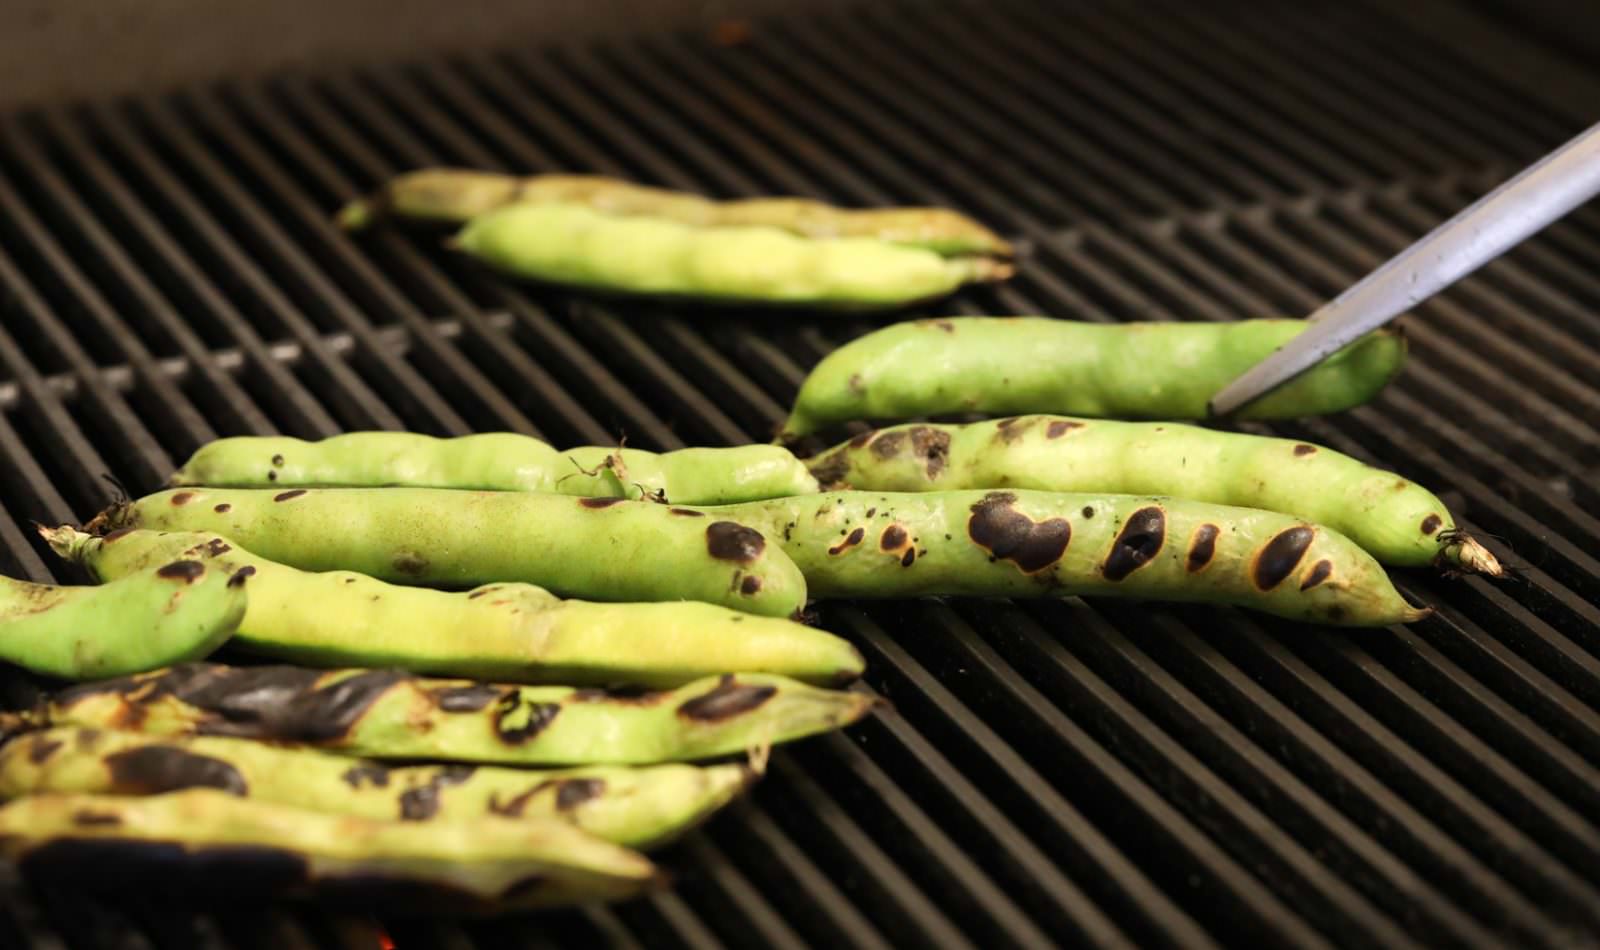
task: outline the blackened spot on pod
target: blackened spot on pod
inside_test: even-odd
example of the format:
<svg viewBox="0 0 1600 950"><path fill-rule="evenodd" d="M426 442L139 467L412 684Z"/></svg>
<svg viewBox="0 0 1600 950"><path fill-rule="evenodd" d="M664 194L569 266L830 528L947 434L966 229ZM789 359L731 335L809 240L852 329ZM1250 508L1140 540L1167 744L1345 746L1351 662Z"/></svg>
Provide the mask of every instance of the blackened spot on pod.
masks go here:
<svg viewBox="0 0 1600 950"><path fill-rule="evenodd" d="M195 496L195 492L185 491L179 491L171 496L170 502L174 506L183 506L192 500Z"/></svg>
<svg viewBox="0 0 1600 950"><path fill-rule="evenodd" d="M1053 420L1047 424L1046 431L1047 438L1052 439L1059 438L1075 428L1080 428L1082 424L1074 421L1066 420Z"/></svg>
<svg viewBox="0 0 1600 950"><path fill-rule="evenodd" d="M1292 573L1315 538L1315 530L1309 526L1299 525L1280 532L1265 545L1257 556L1253 571L1254 584L1264 591L1273 589Z"/></svg>
<svg viewBox="0 0 1600 950"><path fill-rule="evenodd" d="M437 813L439 806L439 795L443 788L465 782L475 772L475 767L468 765L447 765L439 768L425 784L404 791L399 798L400 819L411 821L427 820Z"/></svg>
<svg viewBox="0 0 1600 950"><path fill-rule="evenodd" d="M29 762L36 765L41 764L49 759L52 754L62 746L61 742L41 735L33 738L29 747L28 758Z"/></svg>
<svg viewBox="0 0 1600 950"><path fill-rule="evenodd" d="M730 521L718 521L709 525L706 532L708 551L712 557L722 560L728 560L743 564L747 564L757 559L764 552L765 538L754 529Z"/></svg>
<svg viewBox="0 0 1600 950"><path fill-rule="evenodd" d="M278 477L277 472L269 470L267 474L268 481L276 481Z"/></svg>
<svg viewBox="0 0 1600 950"><path fill-rule="evenodd" d="M1014 417L1001 420L997 423L997 434L1001 441L1008 443L1014 442L1024 434L1033 424L1036 420L1032 417Z"/></svg>
<svg viewBox="0 0 1600 950"><path fill-rule="evenodd" d="M852 437L848 443L849 447L856 449L863 448L876 434L877 430L870 429L859 433Z"/></svg>
<svg viewBox="0 0 1600 950"><path fill-rule="evenodd" d="M214 512L224 514L231 511L231 504L227 503L220 503L214 506Z"/></svg>
<svg viewBox="0 0 1600 950"><path fill-rule="evenodd" d="M1149 506L1135 511L1123 525L1101 569L1102 576L1111 581L1121 581L1156 557L1164 545L1165 535L1165 513L1159 506Z"/></svg>
<svg viewBox="0 0 1600 950"><path fill-rule="evenodd" d="M1081 511L1082 518L1091 519L1095 516L1095 509L1091 506L1084 506Z"/></svg>
<svg viewBox="0 0 1600 950"><path fill-rule="evenodd" d="M1303 443L1299 443L1294 446L1293 453L1296 456L1304 456L1312 454L1317 451L1316 447Z"/></svg>
<svg viewBox="0 0 1600 950"><path fill-rule="evenodd" d="M950 320L931 320L933 326L947 333L951 334L955 334L955 326Z"/></svg>
<svg viewBox="0 0 1600 950"><path fill-rule="evenodd" d="M480 711L502 695L503 688L488 684L474 684L469 686L440 688L430 691L429 695L441 711L454 713Z"/></svg>
<svg viewBox="0 0 1600 950"><path fill-rule="evenodd" d="M1442 523L1442 519L1436 514L1430 514L1424 518L1421 524L1421 530L1424 535L1432 535L1439 528Z"/></svg>
<svg viewBox="0 0 1600 950"><path fill-rule="evenodd" d="M273 502L285 502L301 496L308 492L304 489L292 489L279 493L273 497Z"/></svg>
<svg viewBox="0 0 1600 950"><path fill-rule="evenodd" d="M237 587L242 586L246 583L247 579L256 573L256 567L247 565L242 567L231 576L227 582L227 586L232 587Z"/></svg>
<svg viewBox="0 0 1600 950"><path fill-rule="evenodd" d="M1324 582L1332 574L1332 565L1331 561L1324 559L1318 561L1314 566L1300 586L1300 590L1306 591Z"/></svg>
<svg viewBox="0 0 1600 950"><path fill-rule="evenodd" d="M217 557L232 550L232 546L220 538L213 538L205 544L205 551L208 557Z"/></svg>
<svg viewBox="0 0 1600 950"><path fill-rule="evenodd" d="M476 599L500 589L492 586L490 587L483 587L469 593L467 599Z"/></svg>
<svg viewBox="0 0 1600 950"><path fill-rule="evenodd" d="M700 696L685 701L677 710L678 714L688 719L703 722L715 722L725 720L752 711L770 700L778 692L774 685L747 685L737 683L732 675L724 675L712 690Z"/></svg>
<svg viewBox="0 0 1600 950"><path fill-rule="evenodd" d="M850 531L846 538L828 549L830 555L839 555L862 542L865 535L865 528L857 527Z"/></svg>
<svg viewBox="0 0 1600 950"><path fill-rule="evenodd" d="M869 519L875 516L877 511L876 507L869 507L864 516Z"/></svg>
<svg viewBox="0 0 1600 950"><path fill-rule="evenodd" d="M130 795L153 795L191 788L214 788L239 796L248 795L248 786L242 774L230 763L214 757L196 754L175 746L153 745L119 751L104 758L115 793Z"/></svg>
<svg viewBox="0 0 1600 950"><path fill-rule="evenodd" d="M120 816L114 813L96 811L86 808L74 811L70 817L73 824L86 827L91 826L106 826L123 824Z"/></svg>
<svg viewBox="0 0 1600 950"><path fill-rule="evenodd" d="M102 540L104 544L109 544L125 536L135 530L133 527L122 527L105 534Z"/></svg>
<svg viewBox="0 0 1600 950"><path fill-rule="evenodd" d="M602 794L606 788L604 780L592 778L574 778L562 780L559 784L556 799L557 810L565 811L571 809Z"/></svg>
<svg viewBox="0 0 1600 950"><path fill-rule="evenodd" d="M609 507L625 500L619 497L586 497L579 500L579 504L585 508L594 509L601 509Z"/></svg>
<svg viewBox="0 0 1600 950"><path fill-rule="evenodd" d="M181 580L187 583L192 583L205 574L205 566L196 560L181 560L159 567L156 574L162 578Z"/></svg>
<svg viewBox="0 0 1600 950"><path fill-rule="evenodd" d="M971 507L972 514L968 522L968 533L972 541L989 552L994 559L1013 561L1024 574L1038 573L1059 561L1067 549L1071 536L1071 528L1066 519L1056 517L1038 523L1015 509L1016 495L1009 492L992 492Z"/></svg>
<svg viewBox="0 0 1600 950"><path fill-rule="evenodd" d="M285 463L284 455L279 454L272 455L271 462L272 466L277 467L282 467Z"/></svg>
<svg viewBox="0 0 1600 950"><path fill-rule="evenodd" d="M543 703L527 700L519 691L511 690L499 699L493 714L493 726L498 738L510 745L520 745L532 739L555 720L561 709L560 703Z"/></svg>
<svg viewBox="0 0 1600 950"><path fill-rule="evenodd" d="M392 565L397 572L414 576L423 574L429 568L429 561L419 553L412 551L401 551L396 554L392 561Z"/></svg>
<svg viewBox="0 0 1600 950"><path fill-rule="evenodd" d="M759 592L762 588L762 582L760 578L753 575L748 575L742 581L740 585L740 593L747 596L752 596Z"/></svg>
<svg viewBox="0 0 1600 950"><path fill-rule="evenodd" d="M150 681L136 701L146 703L167 694L209 715L195 725L198 734L323 743L344 736L379 698L409 676L397 670L368 670L333 680L328 672L288 666L231 667L209 664L187 664L174 667Z"/></svg>
<svg viewBox="0 0 1600 950"><path fill-rule="evenodd" d="M909 548L904 553L900 562L903 567L909 567L914 563L916 556L915 549Z"/></svg>
<svg viewBox="0 0 1600 950"><path fill-rule="evenodd" d="M704 512L697 511L689 509L677 507L669 507L669 513L673 515L687 517L705 517Z"/></svg>
<svg viewBox="0 0 1600 950"><path fill-rule="evenodd" d="M906 545L908 538L908 534L905 528L898 524L891 524L884 529L880 538L880 548L887 552L897 551Z"/></svg>
<svg viewBox="0 0 1600 950"><path fill-rule="evenodd" d="M586 688L574 690L567 698L572 702L605 702L641 706L655 705L671 695L671 691L655 690L625 686L609 688Z"/></svg>
<svg viewBox="0 0 1600 950"><path fill-rule="evenodd" d="M820 485L826 489L841 485L850 471L850 462L845 450L837 450L819 461L811 464L809 468L812 475L816 478Z"/></svg>
<svg viewBox="0 0 1600 950"><path fill-rule="evenodd" d="M507 817L520 818L532 798L558 780L547 779L538 782L505 802L501 803L497 793L491 793L488 805L489 812Z"/></svg>
<svg viewBox="0 0 1600 950"><path fill-rule="evenodd" d="M927 426L915 426L909 430L913 455L922 462L929 480L937 479L946 465L948 460L951 437L946 431Z"/></svg>
<svg viewBox="0 0 1600 950"><path fill-rule="evenodd" d="M860 373L852 373L847 381L847 386L852 393L861 394L866 390Z"/></svg>
<svg viewBox="0 0 1600 950"><path fill-rule="evenodd" d="M1218 526L1207 523L1199 526L1192 536L1187 554L1186 568L1188 572L1193 573L1203 570L1214 557L1216 540L1220 532Z"/></svg>
<svg viewBox="0 0 1600 950"><path fill-rule="evenodd" d="M360 789L364 783L379 788L387 787L390 780L390 771L388 767L376 762L361 762L348 769L341 775L341 779L353 789Z"/></svg>
<svg viewBox="0 0 1600 950"><path fill-rule="evenodd" d="M889 459L901 453L904 449L907 442L907 436L905 432L899 431L883 432L872 442L871 449L873 454L883 459Z"/></svg>

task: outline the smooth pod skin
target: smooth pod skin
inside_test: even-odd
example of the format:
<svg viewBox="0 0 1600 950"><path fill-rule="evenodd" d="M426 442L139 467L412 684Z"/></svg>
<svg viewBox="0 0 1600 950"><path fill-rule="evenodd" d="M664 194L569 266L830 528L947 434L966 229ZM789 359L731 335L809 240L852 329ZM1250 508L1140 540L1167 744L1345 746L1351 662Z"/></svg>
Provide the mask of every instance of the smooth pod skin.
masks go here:
<svg viewBox="0 0 1600 950"><path fill-rule="evenodd" d="M207 656L232 635L246 612L247 597L244 585L247 577L191 558L175 557L156 560L111 584L95 587L59 587L0 577L0 658L39 674L77 680L98 678L146 671Z"/></svg>
<svg viewBox="0 0 1600 950"><path fill-rule="evenodd" d="M1050 413L1126 419L1207 419L1207 403L1221 388L1299 333L1306 324L1300 320L1246 320L1228 323L1163 322L1096 324L1037 317L962 317L901 322L867 334L829 353L804 380L780 440L792 440L831 425L856 420L898 420L931 415L973 412L995 415ZM1406 354L1404 339L1394 330L1371 333L1281 388L1244 408L1237 418L1278 419L1337 412L1370 401L1401 370Z"/></svg>
<svg viewBox="0 0 1600 950"><path fill-rule="evenodd" d="M523 177L468 169L432 168L400 174L372 197L351 202L337 215L340 226L357 231L385 214L432 222L464 223L477 216L514 203L555 203L584 205L607 214L661 217L695 226L764 226L814 238L860 237L929 250L946 256L965 255L1010 256L1013 248L998 235L964 214L937 207L843 208L808 199L777 197L716 201L697 195L592 175L548 174Z"/></svg>
<svg viewBox="0 0 1600 950"><path fill-rule="evenodd" d="M695 227L665 218L613 216L576 204L515 204L474 218L455 236L455 247L513 276L597 291L726 303L799 305L854 310L892 308L943 297L967 282L1005 279L1012 273L1012 265L987 258L944 258L932 252L864 238L808 238L770 227Z"/></svg>
<svg viewBox="0 0 1600 950"><path fill-rule="evenodd" d="M444 439L413 433L355 432L311 442L288 437L237 437L218 439L200 448L169 480L170 487L419 487L546 492L589 497L645 498L684 504L722 504L815 492L818 488L803 464L786 450L776 446L753 445L727 448L692 448L658 454L636 449L589 447L560 451L537 439L513 433L487 433Z"/></svg>
<svg viewBox="0 0 1600 950"><path fill-rule="evenodd" d="M820 689L781 677L745 674L706 678L670 691L638 694L566 687L534 687L418 677L394 670L358 669L319 671L286 666L233 667L191 663L158 672L75 686L58 692L22 718L33 725L74 725L144 732L151 735L212 735L306 744L368 758L535 765L646 764L712 758L848 726L870 711L874 699L859 692Z"/></svg>
<svg viewBox="0 0 1600 950"><path fill-rule="evenodd" d="M283 747L244 739L217 737L154 737L130 732L63 727L21 735L0 746L0 799L45 793L153 795L193 788L214 788L241 797L320 812L391 821L444 822L492 816L530 820L562 820L604 840L636 848L659 847L692 828L739 795L757 778L754 770L742 763L699 767L672 763L634 768L598 766L559 770L535 770L455 765L390 766L311 749Z"/></svg>
<svg viewBox="0 0 1600 950"><path fill-rule="evenodd" d="M80 564L100 580L113 580L175 558L199 560L215 569L249 573L252 597L232 645L258 654L319 667L362 665L519 682L576 685L671 687L725 671L774 673L820 684L839 685L859 677L865 662L852 644L831 634L787 619L756 616L696 602L614 604L563 600L536 586L515 583L493 584L463 593L389 584L351 571L308 573L255 556L224 537L212 533L127 531L100 538L65 528L39 530L57 554Z"/></svg>
<svg viewBox="0 0 1600 950"><path fill-rule="evenodd" d="M26 796L0 807L0 855L16 863L25 874L80 887L154 891L187 897L230 898L316 897L330 902L382 907L384 913L485 913L619 899L637 894L657 881L656 869L647 858L556 820L518 820L494 816L447 822L404 822L331 815L237 796L218 789L202 788L146 797L75 794Z"/></svg>
<svg viewBox="0 0 1600 950"><path fill-rule="evenodd" d="M412 488L354 489L185 489L162 492L110 508L92 521L89 530L102 534L123 528L216 532L259 557L306 571L352 571L395 583L463 587L499 582L520 582L541 586L561 596L598 601L648 602L692 600L768 616L792 617L805 605L805 578L787 557L752 529L724 519L705 518L688 509L643 501L585 498L526 492L491 492Z"/></svg>
<svg viewBox="0 0 1600 950"><path fill-rule="evenodd" d="M1174 423L1141 423L1042 415L1007 418L963 425L910 424L863 433L809 460L813 472L828 488L873 491L932 491L1015 488L1048 491L1162 495L1285 513L1332 528L1352 539L1385 565L1438 566L1499 577L1504 572L1492 553L1458 529L1443 502L1422 486L1329 449L1292 440L1224 432Z"/></svg>
<svg viewBox="0 0 1600 950"><path fill-rule="evenodd" d="M1277 513L1162 497L1007 490L906 493L847 491L708 509L708 516L738 517L769 532L803 569L813 592L818 597L871 598L935 595L1002 596L1107 596L1238 605L1293 619L1348 626L1375 626L1416 621L1431 612L1408 605L1370 555L1338 532Z"/></svg>

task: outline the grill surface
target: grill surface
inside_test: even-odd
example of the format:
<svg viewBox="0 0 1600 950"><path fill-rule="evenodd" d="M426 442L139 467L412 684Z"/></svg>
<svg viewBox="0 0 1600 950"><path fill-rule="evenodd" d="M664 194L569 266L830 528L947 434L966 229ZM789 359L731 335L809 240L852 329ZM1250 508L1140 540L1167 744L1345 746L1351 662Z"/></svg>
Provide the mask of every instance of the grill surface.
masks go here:
<svg viewBox="0 0 1600 950"><path fill-rule="evenodd" d="M870 323L751 314L710 317L511 287L439 251L434 239L386 232L352 242L326 223L338 202L402 168L445 162L504 169L584 169L728 196L788 192L852 203L941 203L966 208L1032 247L1018 280L955 297L944 313L1046 313L1079 320L1209 319L1305 312L1496 182L1577 131L1600 110L1599 77L1449 6L1231 4L1074 8L1023 2L873 6L826 18L762 21L740 46L687 35L494 55L5 117L0 123L0 571L71 580L28 535L27 521L83 521L113 497L108 472L135 494L152 490L193 448L218 435L406 428L440 435L511 429L566 444L613 441L653 449L766 440L810 364ZM664 855L677 888L627 906L487 922L372 920L298 907L176 908L7 884L0 942L43 946L372 947L384 927L400 946L822 944L1352 945L1579 946L1600 942L1600 283L1600 207L1558 225L1409 318L1414 361L1376 404L1330 419L1266 427L1383 464L1438 490L1519 574L1504 584L1403 572L1401 588L1440 609L1409 629L1334 634L1228 610L1069 602L827 604L820 619L866 651L867 685L895 706L857 729L780 750L757 793ZM25 702L31 685L11 676L2 698Z"/></svg>

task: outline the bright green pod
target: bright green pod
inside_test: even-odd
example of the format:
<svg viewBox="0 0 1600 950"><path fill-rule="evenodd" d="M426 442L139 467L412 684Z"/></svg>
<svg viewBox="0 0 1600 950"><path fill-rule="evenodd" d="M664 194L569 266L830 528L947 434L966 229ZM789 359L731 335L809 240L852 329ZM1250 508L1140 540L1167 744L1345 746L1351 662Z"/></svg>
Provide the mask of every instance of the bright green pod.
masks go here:
<svg viewBox="0 0 1600 950"><path fill-rule="evenodd" d="M815 492L818 487L801 462L780 446L756 445L722 448L689 448L660 454L619 447L583 447L561 451L535 438L511 433L486 433L445 439L400 432L354 432L314 441L285 437L237 437L218 439L198 449L167 483L172 487L419 487L542 492L591 497L645 498L684 504L721 504Z"/></svg>
<svg viewBox="0 0 1600 950"><path fill-rule="evenodd" d="M612 216L577 204L514 204L472 219L453 241L459 249L510 275L595 291L729 303L798 305L855 310L898 307L945 296L967 282L1005 279L1013 272L1010 264L982 257L944 258L933 252L865 238L808 238L770 227L696 227L665 218Z"/></svg>
<svg viewBox="0 0 1600 950"><path fill-rule="evenodd" d="M146 671L207 656L231 636L246 612L247 597L244 587L246 576L190 558L176 556L154 560L111 584L95 587L53 586L0 577L0 658L39 674L75 680L99 678Z"/></svg>
<svg viewBox="0 0 1600 950"><path fill-rule="evenodd" d="M753 674L714 676L668 691L639 694L567 687L533 687L420 677L385 669L312 670L287 666L231 667L214 664L187 664L152 673L73 686L56 693L20 718L30 725L69 725L138 731L153 735L215 735L311 745L368 758L533 765L642 764L697 760L743 752L847 726L871 711L874 699L861 692L821 689L781 677Z"/></svg>
<svg viewBox="0 0 1600 950"><path fill-rule="evenodd" d="M125 528L219 533L259 557L306 571L352 571L395 583L463 587L518 581L543 587L561 596L598 601L646 602L687 600L719 605L750 613L786 617L798 614L807 599L804 578L792 562L754 530L727 520L704 518L698 511L648 502L524 492L495 492L416 488L346 489L184 489L158 493L110 508L92 521L89 530L102 534Z"/></svg>
<svg viewBox="0 0 1600 950"><path fill-rule="evenodd" d="M242 797L321 812L379 820L447 822L493 816L531 820L563 820L599 838L634 848L660 847L703 821L746 789L756 778L755 770L741 763L706 766L668 764L637 767L597 766L557 770L535 770L459 765L391 766L307 748L295 748L227 737L157 737L132 732L64 727L19 735L0 747L0 799L47 793L154 795L194 788L214 788Z"/></svg>
<svg viewBox="0 0 1600 950"><path fill-rule="evenodd" d="M385 913L489 913L621 899L640 893L659 879L653 864L642 855L589 835L565 822L518 820L493 816L457 821L420 823L328 815L203 788L147 797L66 794L27 796L0 807L0 856L14 862L25 875L80 888L234 898L246 892L252 900L305 897L380 909Z"/></svg>
<svg viewBox="0 0 1600 950"><path fill-rule="evenodd" d="M1416 621L1431 612L1408 605L1370 554L1336 531L1279 513L1163 497L1009 490L906 493L847 491L706 509L710 516L735 517L768 531L801 567L815 596L849 598L907 597L928 595L1034 597L1105 596L1237 605L1292 619L1351 626L1375 626Z"/></svg>
<svg viewBox="0 0 1600 950"><path fill-rule="evenodd" d="M1174 423L1127 422L1041 415L1009 418L962 425L909 424L862 433L809 461L814 474L829 488L874 491L931 491L1014 488L1048 491L1162 495L1284 513L1330 527L1352 539L1383 564L1414 567L1435 564L1449 569L1499 576L1504 572L1494 555L1459 529L1442 501L1422 486L1329 449L1292 440L1225 432Z"/></svg>
<svg viewBox="0 0 1600 950"><path fill-rule="evenodd" d="M126 531L102 539L64 527L39 530L55 551L107 582L176 558L194 559L220 570L250 573L251 597L231 645L249 652L313 666L383 666L418 672L533 683L579 685L671 687L722 672L763 672L832 685L847 683L860 675L865 661L847 640L787 619L757 616L697 602L613 604L563 600L535 586L508 582L459 593L396 585L348 571L304 572L252 554L219 534L187 532Z"/></svg>
<svg viewBox="0 0 1600 950"><path fill-rule="evenodd" d="M352 202L339 211L338 223L348 230L360 230L386 214L422 221L460 223L513 203L554 203L583 205L608 214L660 217L695 226L763 226L814 238L859 237L930 250L943 255L1011 256L1012 247L995 233L966 215L948 209L931 207L843 208L804 198L770 197L717 201L695 194L642 185L604 176L561 174L520 176L458 168L430 168L404 173L389 182L373 196Z"/></svg>
<svg viewBox="0 0 1600 950"><path fill-rule="evenodd" d="M1164 322L1099 324L1034 317L963 317L898 323L865 335L827 354L803 382L780 439L792 440L831 425L857 420L900 420L933 415L974 412L995 415L1050 413L1126 419L1201 419L1209 417L1207 403L1221 388L1302 331L1306 321L1258 319L1223 323ZM1368 402L1401 370L1407 352L1403 337L1391 329L1369 334L1279 389L1241 410L1239 419L1280 419L1337 412Z"/></svg>

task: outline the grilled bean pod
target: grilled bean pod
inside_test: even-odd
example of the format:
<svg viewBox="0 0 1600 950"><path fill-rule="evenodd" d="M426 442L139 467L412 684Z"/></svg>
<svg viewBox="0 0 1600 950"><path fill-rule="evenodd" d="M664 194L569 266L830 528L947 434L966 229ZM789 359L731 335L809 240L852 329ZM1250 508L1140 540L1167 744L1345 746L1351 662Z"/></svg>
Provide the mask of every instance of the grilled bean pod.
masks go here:
<svg viewBox="0 0 1600 950"><path fill-rule="evenodd" d="M815 596L857 598L933 595L1012 596L1114 596L1238 605L1294 619L1355 626L1413 622L1430 612L1407 604L1372 557L1340 533L1278 513L1169 498L1021 491L837 492L706 509L720 517L735 517L768 531L801 567Z"/></svg>
<svg viewBox="0 0 1600 950"><path fill-rule="evenodd" d="M80 564L101 580L114 580L175 558L197 559L215 568L251 574L251 598L232 645L263 655L314 666L386 666L416 672L543 683L669 687L725 671L773 673L830 685L848 682L860 674L864 661L849 641L786 619L754 616L696 602L608 604L561 600L541 588L512 582L456 593L394 585L352 572L307 573L258 557L214 533L129 531L101 539L64 527L39 530L57 553Z"/></svg>
<svg viewBox="0 0 1600 950"><path fill-rule="evenodd" d="M1444 503L1422 486L1334 451L1302 442L1218 431L1172 423L1136 423L1057 416L1023 416L963 425L910 424L863 433L809 461L813 472L830 489L929 491L1013 488L1069 492L1107 492L1160 495L1281 512L1330 527L1355 541L1382 563L1399 566L1439 566L1500 577L1503 570L1493 554L1457 528Z"/></svg>
<svg viewBox="0 0 1600 950"><path fill-rule="evenodd" d="M349 570L397 583L466 587L497 582L524 582L585 600L642 602L693 600L771 616L792 616L805 604L805 581L791 561L754 530L679 507L617 499L574 498L552 494L393 488L385 489L178 489L113 506L92 521L89 529L99 534L123 528L216 532L260 557L307 571Z"/></svg>
<svg viewBox="0 0 1600 950"><path fill-rule="evenodd" d="M808 199L779 197L715 201L702 196L592 175L550 174L522 176L455 168L432 168L409 172L396 177L372 197L351 202L338 215L339 224L349 230L363 229L378 218L388 214L425 221L463 223L482 214L516 203L552 203L584 205L607 214L655 216L695 226L758 226L776 228L811 238L860 237L929 250L944 255L1010 256L1012 248L995 233L964 214L937 207L907 207L847 209Z"/></svg>
<svg viewBox="0 0 1600 950"><path fill-rule="evenodd" d="M664 218L611 216L576 204L516 204L473 218L454 239L455 247L513 276L597 291L728 303L801 305L850 310L892 308L941 297L967 282L1001 280L1013 273L1011 264L983 257L944 258L932 252L863 238L808 238L770 227L694 227Z"/></svg>
<svg viewBox="0 0 1600 950"><path fill-rule="evenodd" d="M69 679L91 679L145 671L206 656L232 635L246 611L245 575L233 574L188 557L158 559L110 584L97 587L68 587L38 584L0 577L0 658L37 673Z"/></svg>
<svg viewBox="0 0 1600 950"><path fill-rule="evenodd" d="M235 437L216 440L200 448L169 480L169 487L414 487L532 491L591 497L643 497L687 504L721 504L814 492L818 488L802 463L781 447L754 445L726 448L690 448L659 454L634 449L582 447L560 452L540 440L512 433L490 433L443 439L414 433L356 432L313 441L284 437Z"/></svg>
<svg viewBox="0 0 1600 950"><path fill-rule="evenodd" d="M643 891L658 879L653 864L643 856L592 836L564 822L517 820L493 816L460 821L417 823L329 815L240 797L207 787L147 797L66 794L23 797L0 808L0 855L17 863L24 873L81 886L215 897L317 897L335 902L382 906L385 913L491 912L625 898Z"/></svg>
<svg viewBox="0 0 1600 950"><path fill-rule="evenodd" d="M746 674L707 678L670 691L640 694L565 687L533 687L417 677L395 670L356 669L319 671L286 666L230 667L213 664L186 664L158 672L68 687L21 716L22 724L117 728L157 735L215 735L307 744L369 758L451 761L523 765L648 764L709 758L848 726L871 710L872 698L858 692L819 689L782 677Z"/></svg>
<svg viewBox="0 0 1600 950"><path fill-rule="evenodd" d="M635 768L599 766L545 771L456 765L390 766L312 749L277 746L245 739L218 737L156 737L131 732L63 727L20 735L0 747L0 799L43 793L150 795L206 786L263 802L378 820L453 821L493 815L532 820L560 819L607 841L638 848L658 847L703 821L749 786L757 774L743 763L700 767L673 763Z"/></svg>
<svg viewBox="0 0 1600 950"><path fill-rule="evenodd" d="M1200 419L1208 417L1207 403L1222 387L1300 332L1306 324L1299 320L1248 320L1229 323L1153 323L1094 324L1035 317L968 317L903 322L869 333L829 353L804 380L780 439L792 440L831 425L860 419L897 420L930 415L970 412L998 415L1053 413L1131 419ZM1276 419L1336 412L1370 401L1402 367L1407 347L1398 332L1386 330L1370 334L1239 413L1239 418Z"/></svg>

